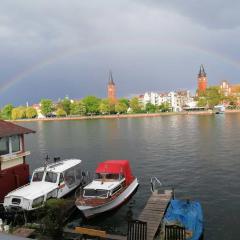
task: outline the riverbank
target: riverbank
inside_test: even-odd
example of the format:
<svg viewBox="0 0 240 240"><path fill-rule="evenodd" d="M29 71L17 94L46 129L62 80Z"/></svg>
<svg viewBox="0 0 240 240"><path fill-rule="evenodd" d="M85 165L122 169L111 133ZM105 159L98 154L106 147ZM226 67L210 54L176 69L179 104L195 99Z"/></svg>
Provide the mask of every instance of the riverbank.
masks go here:
<svg viewBox="0 0 240 240"><path fill-rule="evenodd" d="M135 114L131 114L107 115L85 116L76 116L66 117L46 118L25 119L13 120L10 121L14 122L26 122L45 121L55 121L84 120L103 119L113 119L132 118L138 118L153 117L157 117L175 115L211 115L215 113L212 111L192 111L190 112L174 112L154 113ZM227 110L226 109L225 114L232 113L240 113L240 110Z"/></svg>

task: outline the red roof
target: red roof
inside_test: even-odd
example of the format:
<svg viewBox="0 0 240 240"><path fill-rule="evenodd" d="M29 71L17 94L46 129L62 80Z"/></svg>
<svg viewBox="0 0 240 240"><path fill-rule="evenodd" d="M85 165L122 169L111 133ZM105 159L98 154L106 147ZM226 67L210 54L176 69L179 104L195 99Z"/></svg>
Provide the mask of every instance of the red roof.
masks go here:
<svg viewBox="0 0 240 240"><path fill-rule="evenodd" d="M126 183L129 184L132 182L133 178L129 162L128 160L106 160L106 161L99 163L99 164L96 170L96 173L107 173L118 174L122 173L124 176L126 180Z"/></svg>
<svg viewBox="0 0 240 240"><path fill-rule="evenodd" d="M35 131L29 129L9 122L3 121L5 120L0 120L0 137L4 137L16 135L26 134L31 133L35 133Z"/></svg>

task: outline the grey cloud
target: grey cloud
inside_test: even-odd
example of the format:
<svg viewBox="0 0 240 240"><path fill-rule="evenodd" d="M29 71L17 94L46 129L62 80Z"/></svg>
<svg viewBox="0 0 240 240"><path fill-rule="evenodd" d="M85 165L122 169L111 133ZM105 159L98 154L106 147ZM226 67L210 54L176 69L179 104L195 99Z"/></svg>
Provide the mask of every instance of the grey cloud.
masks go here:
<svg viewBox="0 0 240 240"><path fill-rule="evenodd" d="M1 102L12 101L18 103L29 101L37 101L43 96L56 98L67 95L78 98L89 94L93 94L104 97L106 88L107 72L111 67L118 86L118 96L126 96L132 93L154 90L158 91L176 89L194 89L199 65L205 63L211 80L217 82L222 75L227 78L237 81L238 71L232 65L231 61L238 59L238 53L231 48L238 49L240 34L234 28L238 22L230 26L230 19L223 24L220 20L217 27L208 21L212 18L215 22L222 10L223 2L219 0L218 9L210 2L206 11L206 1L201 1L202 5L197 2L172 0L168 1L141 1L123 0L119 1L107 0L91 0L87 1L71 0L33 0L2 0L0 11L0 86L13 76L17 75L26 69L52 58L56 60L34 71L23 79L17 84L0 95ZM231 60L226 62L222 61L222 58ZM228 6L228 12L232 7Z"/></svg>
<svg viewBox="0 0 240 240"><path fill-rule="evenodd" d="M231 29L236 28L240 26L240 13L239 15L240 7L240 2L237 0L227 0L229 1L223 0L151 0L149 1L142 1L143 4L151 5L156 7L168 9L174 11L203 25L208 28L225 29Z"/></svg>

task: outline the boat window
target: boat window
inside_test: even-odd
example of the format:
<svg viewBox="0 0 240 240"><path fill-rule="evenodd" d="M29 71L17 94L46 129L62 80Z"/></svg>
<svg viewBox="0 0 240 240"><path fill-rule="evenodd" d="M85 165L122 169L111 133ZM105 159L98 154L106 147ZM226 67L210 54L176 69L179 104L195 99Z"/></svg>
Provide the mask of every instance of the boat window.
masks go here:
<svg viewBox="0 0 240 240"><path fill-rule="evenodd" d="M17 198L13 198L12 200L12 204L20 205L19 204L21 203L21 199Z"/></svg>
<svg viewBox="0 0 240 240"><path fill-rule="evenodd" d="M47 172L45 178L45 182L47 182L56 183L57 181L58 174L53 172Z"/></svg>
<svg viewBox="0 0 240 240"><path fill-rule="evenodd" d="M14 153L15 152L19 152L20 150L20 139L19 135L14 135L16 136L12 136L11 139L12 152Z"/></svg>
<svg viewBox="0 0 240 240"><path fill-rule="evenodd" d="M64 178L62 172L60 175L59 181L59 185L63 183L64 183Z"/></svg>
<svg viewBox="0 0 240 240"><path fill-rule="evenodd" d="M40 172L36 172L33 174L32 181L35 182L42 181L44 172L42 171Z"/></svg>
<svg viewBox="0 0 240 240"><path fill-rule="evenodd" d="M95 181L96 180L100 180L104 178L104 179L113 180L120 180L124 178L124 175L120 174L114 174L110 173L104 174L100 173L96 173Z"/></svg>
<svg viewBox="0 0 240 240"><path fill-rule="evenodd" d="M42 205L44 200L44 196L40 196L42 197L39 197L33 200L32 207L32 208L36 208L41 206Z"/></svg>
<svg viewBox="0 0 240 240"><path fill-rule="evenodd" d="M99 180L103 179L104 176L102 174L98 173L96 173L95 176L95 180Z"/></svg>
<svg viewBox="0 0 240 240"><path fill-rule="evenodd" d="M9 154L9 138L7 137L2 137L4 138L0 138L0 155L4 155Z"/></svg>
<svg viewBox="0 0 240 240"><path fill-rule="evenodd" d="M119 185L112 190L112 195L119 191L122 187L123 186Z"/></svg>
<svg viewBox="0 0 240 240"><path fill-rule="evenodd" d="M96 189L85 189L84 192L84 197L96 197L103 198L107 198L108 194L108 191L106 190L98 189L94 190Z"/></svg>
<svg viewBox="0 0 240 240"><path fill-rule="evenodd" d="M82 173L81 168L82 167L78 166L75 168L76 178L77 180L81 180L82 178Z"/></svg>
<svg viewBox="0 0 240 240"><path fill-rule="evenodd" d="M72 168L67 170L64 172L64 177L65 183L66 183L68 187L73 187L71 186L75 184L75 177L74 168Z"/></svg>
<svg viewBox="0 0 240 240"><path fill-rule="evenodd" d="M119 174L106 174L106 179L108 179L119 180Z"/></svg>

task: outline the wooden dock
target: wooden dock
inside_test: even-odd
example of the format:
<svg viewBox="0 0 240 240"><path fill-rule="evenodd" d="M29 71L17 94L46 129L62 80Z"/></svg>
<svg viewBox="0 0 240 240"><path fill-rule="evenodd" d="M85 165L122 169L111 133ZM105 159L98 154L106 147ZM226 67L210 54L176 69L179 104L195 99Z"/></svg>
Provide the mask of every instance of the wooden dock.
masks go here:
<svg viewBox="0 0 240 240"><path fill-rule="evenodd" d="M105 231L104 231L97 229L85 227L77 227L73 230L67 229L64 230L65 233L81 234L83 236L100 237L98 238L105 239L118 240L137 239L141 240L139 239L153 240L161 223L161 221L167 208L169 203L172 198L173 193L172 190L165 190L163 193L153 192L149 199L148 200L145 207L142 211L137 220L138 221L143 222L147 224L147 235L144 235L148 238L141 238L143 237L138 238L137 232L139 232L137 229L133 230L134 236L129 237L127 233L127 236L123 236L111 234L109 234Z"/></svg>
<svg viewBox="0 0 240 240"><path fill-rule="evenodd" d="M160 193L154 192L149 198L145 207L141 213L138 219L140 221L146 222L147 224L147 240L153 240L160 225L162 219L169 203L172 197L172 190L165 190L164 193Z"/></svg>

